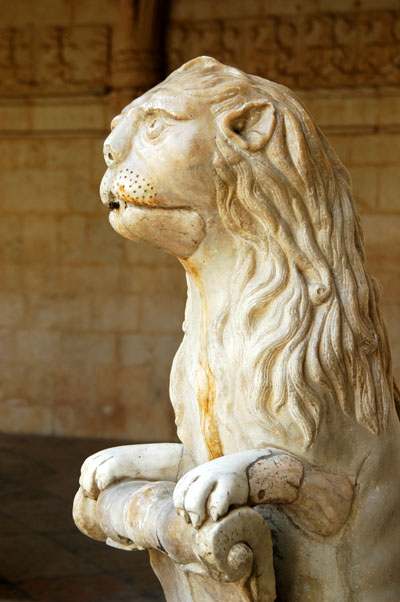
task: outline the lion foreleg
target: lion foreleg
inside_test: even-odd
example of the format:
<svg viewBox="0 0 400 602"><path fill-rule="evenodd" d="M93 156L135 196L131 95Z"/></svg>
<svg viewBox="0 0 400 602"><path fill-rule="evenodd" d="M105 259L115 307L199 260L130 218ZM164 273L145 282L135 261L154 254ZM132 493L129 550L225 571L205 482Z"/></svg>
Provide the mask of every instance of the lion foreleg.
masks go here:
<svg viewBox="0 0 400 602"><path fill-rule="evenodd" d="M159 480L176 482L186 472L194 466L192 456L182 444L168 443L160 444L143 444L120 446L103 450L94 454L86 459L81 468L80 485L83 490L84 495L93 499L97 499L99 493L114 483L127 479L155 481Z"/></svg>
<svg viewBox="0 0 400 602"><path fill-rule="evenodd" d="M316 467L313 467L294 457L282 452L273 453L268 456L260 458L248 468L249 492L249 501L250 505L261 504L279 504L284 512L299 526L308 531L324 536L335 534L345 523L350 511L353 495L353 487L346 477L330 473Z"/></svg>
<svg viewBox="0 0 400 602"><path fill-rule="evenodd" d="M309 531L323 535L330 535L338 531L345 522L350 510L353 493L353 488L347 478L326 472L322 469L312 467L303 461L287 453L271 448L263 450L250 450L222 457L192 469L179 480L174 493L174 505L197 529L209 515L214 521L226 514L231 506L267 504L279 505L284 512L289 515L296 524Z"/></svg>

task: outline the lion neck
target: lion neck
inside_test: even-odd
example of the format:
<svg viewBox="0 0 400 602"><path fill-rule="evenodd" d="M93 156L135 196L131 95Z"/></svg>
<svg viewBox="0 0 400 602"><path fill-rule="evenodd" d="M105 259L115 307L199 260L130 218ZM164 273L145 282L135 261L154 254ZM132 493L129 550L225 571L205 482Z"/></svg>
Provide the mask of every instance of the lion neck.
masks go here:
<svg viewBox="0 0 400 602"><path fill-rule="evenodd" d="M207 329L229 300L232 283L232 275L237 262L238 250L237 243L231 234L221 227L215 226L191 258L180 260L187 274L188 292L187 310L189 311L191 323L197 322Z"/></svg>
<svg viewBox="0 0 400 602"><path fill-rule="evenodd" d="M213 324L229 302L232 285L232 277L237 260L238 251L236 242L230 234L221 228L216 227L207 236L196 252L188 259L180 260L187 274L188 292L184 326L185 336L182 345L186 377L195 385L190 389L196 392L193 401L194 414L198 414L199 426L202 436L203 451L194 454L203 461L211 460L224 454L216 413L217 406L215 377L210 367L209 356L209 342L212 337Z"/></svg>

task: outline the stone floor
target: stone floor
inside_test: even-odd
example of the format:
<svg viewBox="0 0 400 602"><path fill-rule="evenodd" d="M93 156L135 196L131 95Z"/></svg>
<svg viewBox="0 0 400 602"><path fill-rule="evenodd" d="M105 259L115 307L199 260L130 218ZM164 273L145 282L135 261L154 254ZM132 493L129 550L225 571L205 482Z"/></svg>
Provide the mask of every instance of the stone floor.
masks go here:
<svg viewBox="0 0 400 602"><path fill-rule="evenodd" d="M71 516L72 499L76 490L80 466L83 460L93 452L116 443L102 440L89 440L28 436L0 435L0 602L33 600L43 602L128 602L165 601L161 588L150 568L146 552L126 552L110 548L103 543L95 542L84 536L74 526Z"/></svg>

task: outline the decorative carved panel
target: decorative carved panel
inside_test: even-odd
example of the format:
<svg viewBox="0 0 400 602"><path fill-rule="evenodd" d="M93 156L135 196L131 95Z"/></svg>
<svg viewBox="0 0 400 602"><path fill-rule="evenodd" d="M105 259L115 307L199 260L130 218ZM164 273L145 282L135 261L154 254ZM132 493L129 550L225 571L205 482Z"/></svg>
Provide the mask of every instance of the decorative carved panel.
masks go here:
<svg viewBox="0 0 400 602"><path fill-rule="evenodd" d="M54 95L67 93L100 93L105 91L108 85L110 62L110 27L103 25L81 25L66 27L61 26L43 27L4 28L0 30L0 95L5 96L28 95Z"/></svg>
<svg viewBox="0 0 400 602"><path fill-rule="evenodd" d="M300 15L277 15L258 18L188 21L172 21L168 29L167 56L169 69L174 69L187 60L201 54L209 54L227 63L293 87L307 88L400 85L400 11L376 11L308 14ZM158 0L149 2L121 2L121 21L116 28L109 25L42 26L10 27L0 29L0 96L52 96L75 94L100 94L112 89L128 89L142 91L154 84L161 75L163 27L166 5Z"/></svg>
<svg viewBox="0 0 400 602"><path fill-rule="evenodd" d="M138 95L162 79L165 65L165 28L168 0L115 0L115 17L112 23L104 24L42 26L38 24L21 27L0 28L0 97L35 96L70 96L76 94L103 94L109 91L126 91L130 97Z"/></svg>
<svg viewBox="0 0 400 602"><path fill-rule="evenodd" d="M400 11L376 11L273 16L258 18L192 21L176 21L171 23L168 38L168 62L171 70L193 57L203 54L209 54L225 63L234 65L247 71L274 80L292 87L309 88L327 87L400 85Z"/></svg>

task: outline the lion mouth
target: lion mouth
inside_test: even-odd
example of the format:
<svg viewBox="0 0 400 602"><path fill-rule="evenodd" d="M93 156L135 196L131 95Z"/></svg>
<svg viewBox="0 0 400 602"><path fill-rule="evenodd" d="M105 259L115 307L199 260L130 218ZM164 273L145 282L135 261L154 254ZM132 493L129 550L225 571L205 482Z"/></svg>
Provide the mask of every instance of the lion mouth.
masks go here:
<svg viewBox="0 0 400 602"><path fill-rule="evenodd" d="M116 211L120 209L125 209L129 207L148 208L158 207L159 208L163 208L162 203L156 202L154 198L147 199L133 198L125 199L118 196L112 193L109 193L109 199L108 207L110 211Z"/></svg>
<svg viewBox="0 0 400 602"><path fill-rule="evenodd" d="M110 212L118 212L119 210L123 211L129 208L133 208L146 210L163 209L167 210L182 209L189 209L186 205L171 205L161 201L162 200L157 199L157 203L153 197L150 201L148 200L144 201L141 199L134 199L126 200L117 196L110 192L109 197L108 207Z"/></svg>

